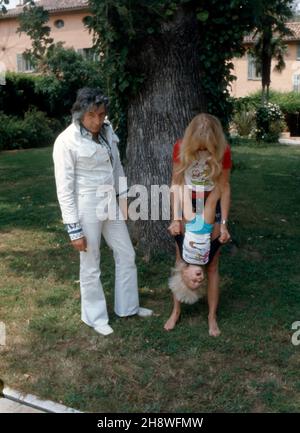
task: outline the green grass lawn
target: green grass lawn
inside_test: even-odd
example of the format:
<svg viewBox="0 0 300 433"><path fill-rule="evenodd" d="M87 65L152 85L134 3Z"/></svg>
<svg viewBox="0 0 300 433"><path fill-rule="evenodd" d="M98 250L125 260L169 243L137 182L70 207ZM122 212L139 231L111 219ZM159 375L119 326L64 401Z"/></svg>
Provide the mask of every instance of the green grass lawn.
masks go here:
<svg viewBox="0 0 300 433"><path fill-rule="evenodd" d="M7 386L57 401L84 411L151 412L167 411L176 412L296 412L300 410L300 346L291 345L292 323L300 320L300 223L300 148L275 145L265 147L233 146L235 168L232 175L233 202L230 228L237 247L224 247L221 260L222 290L219 319L222 334L217 340L208 336L206 320L207 306L205 301L183 308L182 320L173 332L167 334L162 327L171 309L167 280L174 257L157 256L148 265L138 258L141 304L156 311L154 317L143 319L136 317L121 319L113 314L113 261L109 250L103 246L103 283L109 306L110 322L115 332L107 338L102 337L80 322L80 303L77 254L70 247L61 222L55 192L50 148L0 154L0 217L1 225L0 258L0 321L5 322L7 330L7 345L0 347L0 377Z"/></svg>

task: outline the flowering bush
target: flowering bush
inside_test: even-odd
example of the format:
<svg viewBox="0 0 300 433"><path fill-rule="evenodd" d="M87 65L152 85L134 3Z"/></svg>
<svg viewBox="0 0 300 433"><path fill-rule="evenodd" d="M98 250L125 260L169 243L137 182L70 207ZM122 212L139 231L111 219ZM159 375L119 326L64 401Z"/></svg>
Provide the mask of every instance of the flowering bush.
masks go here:
<svg viewBox="0 0 300 433"><path fill-rule="evenodd" d="M262 140L268 142L277 142L281 132L287 127L285 122L284 115L278 105L270 102L262 105L257 108L256 113L256 140Z"/></svg>

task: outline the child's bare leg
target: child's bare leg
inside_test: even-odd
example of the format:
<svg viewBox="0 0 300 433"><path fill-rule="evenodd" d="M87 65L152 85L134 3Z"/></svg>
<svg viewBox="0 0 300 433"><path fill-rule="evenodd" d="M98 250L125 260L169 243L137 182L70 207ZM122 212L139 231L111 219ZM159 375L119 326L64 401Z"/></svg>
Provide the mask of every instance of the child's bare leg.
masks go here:
<svg viewBox="0 0 300 433"><path fill-rule="evenodd" d="M195 216L195 212L193 211L192 202L192 193L190 189L186 186L184 186L183 191L183 215L185 220L188 221L192 220Z"/></svg>
<svg viewBox="0 0 300 433"><path fill-rule="evenodd" d="M209 310L208 317L208 321L209 335L215 337L219 336L221 332L218 326L217 319L217 311L219 300L219 271L218 267L219 263L219 251L215 256L211 263L207 266L208 286L208 294L207 292ZM219 224L216 224L214 230L212 238L218 237L220 228Z"/></svg>
<svg viewBox="0 0 300 433"><path fill-rule="evenodd" d="M207 271L208 277L208 304L209 310L208 319L209 335L216 337L220 335L220 330L217 323L217 310L219 299L219 284L218 257L218 253L208 267Z"/></svg>
<svg viewBox="0 0 300 433"><path fill-rule="evenodd" d="M181 306L180 301L177 300L174 294L173 297L173 309L171 314L169 318L165 324L163 328L167 331L173 330L176 325L176 324L179 319L181 311Z"/></svg>
<svg viewBox="0 0 300 433"><path fill-rule="evenodd" d="M212 224L213 224L215 220L216 208L217 203L220 198L220 190L216 185L215 187L209 195L207 199L206 200L204 210L204 219L207 223Z"/></svg>

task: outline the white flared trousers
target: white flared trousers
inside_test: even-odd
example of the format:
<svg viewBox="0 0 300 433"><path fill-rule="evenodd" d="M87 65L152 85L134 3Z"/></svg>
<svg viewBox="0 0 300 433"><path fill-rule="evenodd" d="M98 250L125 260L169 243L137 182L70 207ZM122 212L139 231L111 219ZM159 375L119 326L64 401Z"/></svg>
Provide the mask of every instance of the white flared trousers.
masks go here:
<svg viewBox="0 0 300 433"><path fill-rule="evenodd" d="M135 263L135 253L129 235L125 221L119 220L92 221L85 211L81 216L80 220L84 234L87 240L87 252L80 252L80 278L81 300L81 319L88 325L92 327L102 326L108 323L108 316L106 302L104 293L100 278L101 273L100 266L100 249L101 235L103 235L106 242L113 252L115 263L115 291L114 310L117 315L122 317L136 314L138 312L139 304L137 278L137 271Z"/></svg>

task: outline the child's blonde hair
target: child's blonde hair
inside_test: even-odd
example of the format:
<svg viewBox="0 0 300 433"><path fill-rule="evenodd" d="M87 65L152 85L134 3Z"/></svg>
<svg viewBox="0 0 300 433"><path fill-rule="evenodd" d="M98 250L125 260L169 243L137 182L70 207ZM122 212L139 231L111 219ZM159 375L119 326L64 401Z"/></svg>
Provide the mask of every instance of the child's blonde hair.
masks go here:
<svg viewBox="0 0 300 433"><path fill-rule="evenodd" d="M202 281L197 289L195 290L190 289L185 283L183 279L182 274L183 269L188 265L182 262L177 262L175 266L171 271L171 275L168 282L169 283L169 287L175 296L177 300L183 303L192 304L196 302L201 298L205 296L207 292L206 284L206 280Z"/></svg>
<svg viewBox="0 0 300 433"><path fill-rule="evenodd" d="M206 113L201 113L194 117L186 129L184 135L180 153L180 161L177 174L179 175L180 183L183 183L185 170L197 159L197 153L204 146L211 155L208 159L207 162L209 169L208 177L213 181L216 181L220 175L222 170L222 161L227 144L221 123L217 117Z"/></svg>

